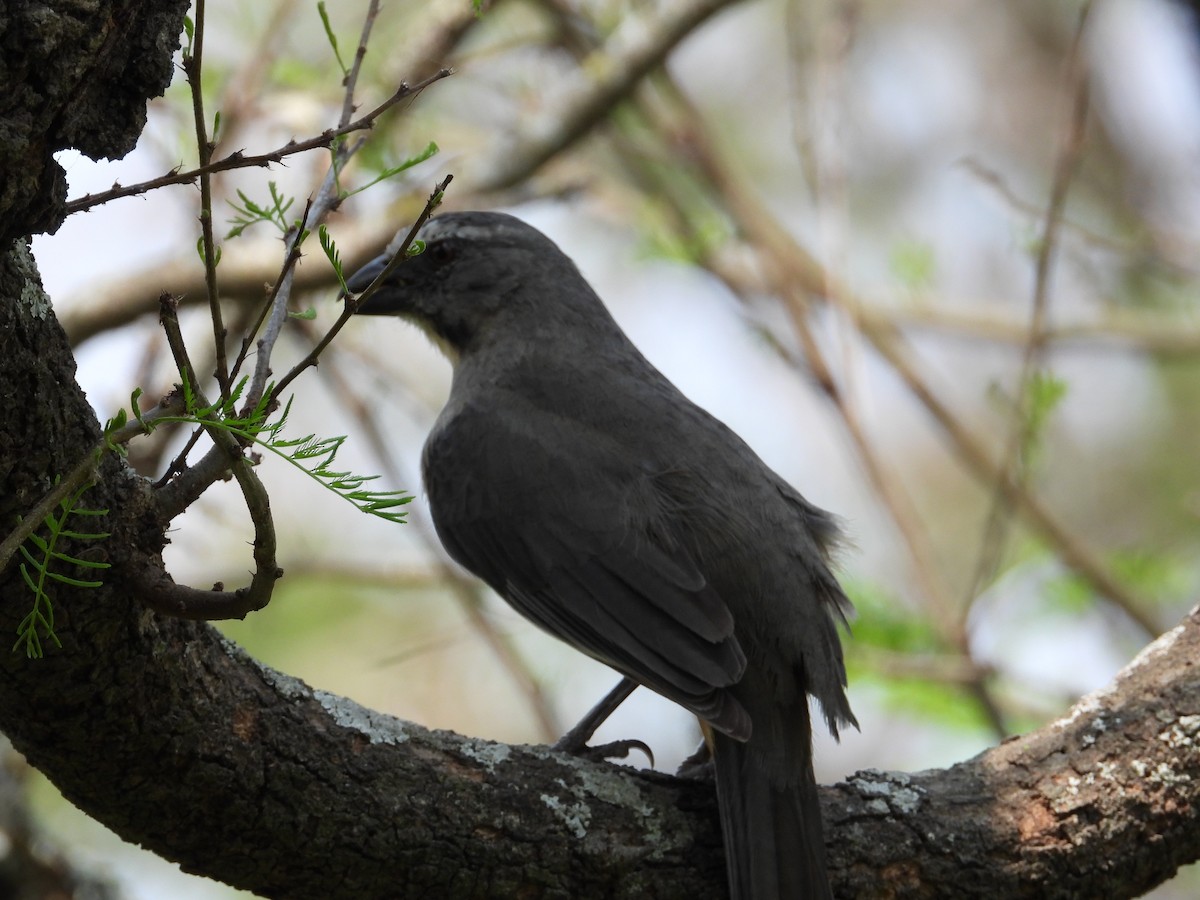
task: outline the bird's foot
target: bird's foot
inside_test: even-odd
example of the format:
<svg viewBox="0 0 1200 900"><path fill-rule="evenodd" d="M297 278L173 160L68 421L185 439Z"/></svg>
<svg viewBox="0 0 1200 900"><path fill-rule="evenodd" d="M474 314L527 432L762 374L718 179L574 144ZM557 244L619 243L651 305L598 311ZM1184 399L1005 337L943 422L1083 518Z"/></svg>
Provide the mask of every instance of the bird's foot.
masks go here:
<svg viewBox="0 0 1200 900"><path fill-rule="evenodd" d="M688 779L694 779L713 780L715 776L711 748L705 740L700 745L695 752L682 762L676 772L677 777Z"/></svg>
<svg viewBox="0 0 1200 900"><path fill-rule="evenodd" d="M654 757L651 748L643 741L636 739L619 740L599 745L590 746L585 743L579 743L569 740L573 734L570 732L554 745L554 749L591 761L603 761L627 758L631 751L638 750L645 754L652 768L654 764Z"/></svg>
<svg viewBox="0 0 1200 900"><path fill-rule="evenodd" d="M638 740L618 741L596 747L589 747L588 743L598 728L619 705L636 689L637 683L625 676L577 725L572 728L554 745L554 749L573 755L596 760L627 757L630 750L639 749L645 752L653 766L653 756L648 746Z"/></svg>

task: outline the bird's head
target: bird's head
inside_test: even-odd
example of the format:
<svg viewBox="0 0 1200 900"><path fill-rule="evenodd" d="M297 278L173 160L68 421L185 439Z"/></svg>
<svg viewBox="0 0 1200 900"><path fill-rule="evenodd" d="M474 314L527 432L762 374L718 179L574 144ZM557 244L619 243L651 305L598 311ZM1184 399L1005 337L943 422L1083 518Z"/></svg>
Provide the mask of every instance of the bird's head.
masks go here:
<svg viewBox="0 0 1200 900"><path fill-rule="evenodd" d="M493 212L454 212L435 217L423 226L417 237L425 244L422 252L401 262L357 312L366 315L394 315L411 321L423 328L452 361L499 335L532 334L551 322L606 313L571 261L541 232L510 215ZM363 292L384 269L391 257L387 254L369 262L346 282L352 294Z"/></svg>

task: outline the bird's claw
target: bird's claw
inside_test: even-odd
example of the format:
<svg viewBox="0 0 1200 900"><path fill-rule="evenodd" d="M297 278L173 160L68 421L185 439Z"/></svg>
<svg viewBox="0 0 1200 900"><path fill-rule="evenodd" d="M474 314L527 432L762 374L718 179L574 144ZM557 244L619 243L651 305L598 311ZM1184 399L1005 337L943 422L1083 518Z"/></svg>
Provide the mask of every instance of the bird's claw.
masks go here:
<svg viewBox="0 0 1200 900"><path fill-rule="evenodd" d="M620 740L594 746L572 744L566 737L554 745L555 749L575 756L593 761L605 761L615 759L626 759L631 751L636 750L641 751L648 759L651 767L655 766L652 749L643 741L636 739Z"/></svg>

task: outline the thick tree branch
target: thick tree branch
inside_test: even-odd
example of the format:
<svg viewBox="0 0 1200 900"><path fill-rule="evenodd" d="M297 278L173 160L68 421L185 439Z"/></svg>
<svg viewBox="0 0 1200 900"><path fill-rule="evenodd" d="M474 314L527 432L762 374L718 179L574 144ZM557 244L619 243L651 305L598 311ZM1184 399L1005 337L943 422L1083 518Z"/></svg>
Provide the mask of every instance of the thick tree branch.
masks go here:
<svg viewBox="0 0 1200 900"><path fill-rule="evenodd" d="M1177 868L1200 855L1200 612L1194 609L1183 623L1151 644L1105 689L1082 699L1065 718L948 769L905 775L863 772L835 789L842 800L826 808L827 830L833 834L840 895L851 897L1003 897L1007 898L1136 897L1173 875Z"/></svg>
<svg viewBox="0 0 1200 900"><path fill-rule="evenodd" d="M0 729L75 803L125 837L203 874L270 896L529 896L717 897L725 890L712 786L583 762L542 749L510 747L427 730L358 708L261 667L204 625L159 617L145 610L136 571L154 559L163 542L150 487L110 455L90 505L108 508L110 578L101 590L63 590L56 598L64 648L39 662L0 653ZM1200 758L1196 741L1200 687L1200 614L1194 614L1137 660L1109 691L1085 700L1071 717L946 771L905 776L865 773L825 793L834 881L841 896L946 897L1136 895L1200 853ZM4 440L45 449L37 464L8 468L0 496L0 515L9 515L28 489L93 445L99 428L65 370L70 358L61 329L17 300L0 305L0 333L11 336L0 359L0 380L17 391L0 393L0 417L14 425ZM26 596L11 567L1 578L0 633L14 629ZM30 417L24 395L55 397L46 417ZM12 285L13 267L3 266L0 285Z"/></svg>

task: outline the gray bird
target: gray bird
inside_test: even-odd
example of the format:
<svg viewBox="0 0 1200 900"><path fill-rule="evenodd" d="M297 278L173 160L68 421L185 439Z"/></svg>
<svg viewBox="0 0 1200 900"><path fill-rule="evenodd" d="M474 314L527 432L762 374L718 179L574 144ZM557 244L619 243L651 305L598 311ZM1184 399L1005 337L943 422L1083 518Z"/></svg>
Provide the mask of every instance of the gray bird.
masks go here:
<svg viewBox="0 0 1200 900"><path fill-rule="evenodd" d="M426 249L398 266L358 313L399 316L423 327L454 364L451 393L423 448L423 476L437 532L450 556L487 583L520 613L552 634L693 712L708 726L732 893L739 900L831 897L811 748L810 694L818 700L831 732L855 721L844 692L846 678L837 627L851 607L829 568L838 530L833 517L806 501L726 426L691 402L637 351L568 257L549 238L512 216L487 212L461 212L432 218L419 233ZM347 284L354 294L366 289L389 261L383 256L358 271Z"/></svg>

